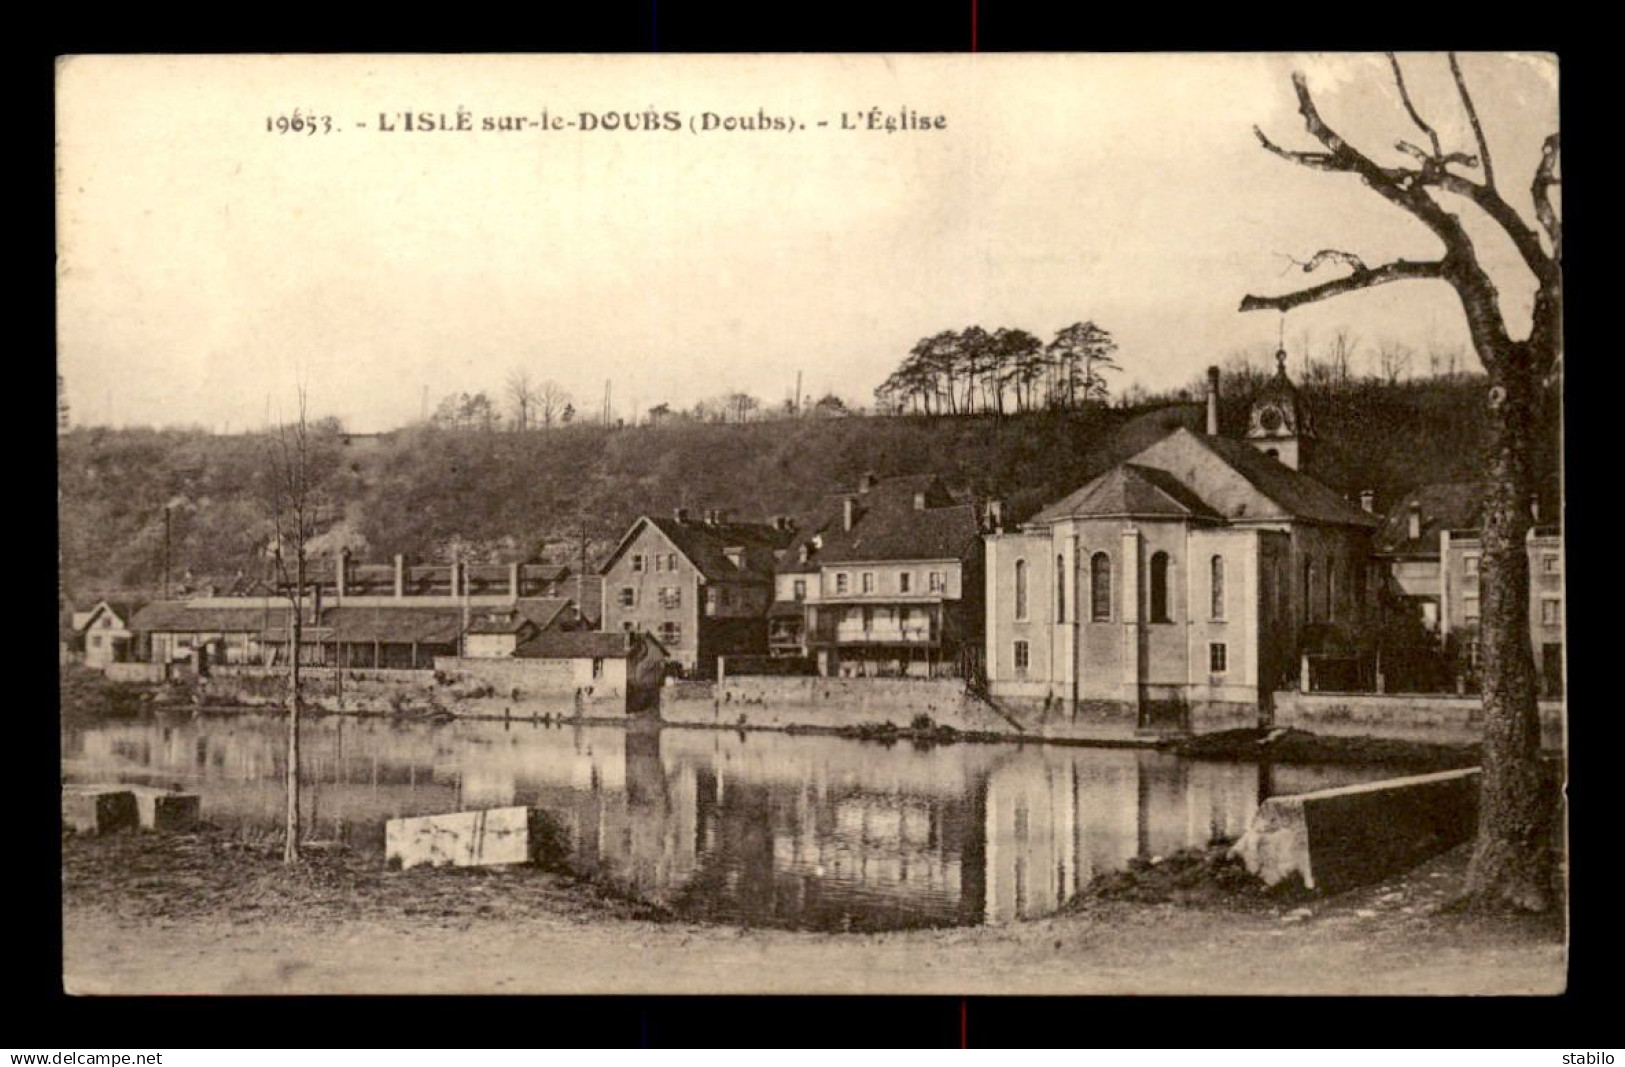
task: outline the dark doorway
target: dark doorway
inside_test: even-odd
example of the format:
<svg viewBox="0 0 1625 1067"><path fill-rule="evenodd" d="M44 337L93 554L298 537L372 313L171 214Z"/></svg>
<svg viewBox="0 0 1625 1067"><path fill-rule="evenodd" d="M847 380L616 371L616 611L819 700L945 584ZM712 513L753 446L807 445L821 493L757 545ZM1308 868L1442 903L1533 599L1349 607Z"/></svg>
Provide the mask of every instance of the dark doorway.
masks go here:
<svg viewBox="0 0 1625 1067"><path fill-rule="evenodd" d="M1547 698L1560 698L1563 693L1563 659L1562 644L1549 644L1542 645L1542 659L1541 672L1543 693Z"/></svg>

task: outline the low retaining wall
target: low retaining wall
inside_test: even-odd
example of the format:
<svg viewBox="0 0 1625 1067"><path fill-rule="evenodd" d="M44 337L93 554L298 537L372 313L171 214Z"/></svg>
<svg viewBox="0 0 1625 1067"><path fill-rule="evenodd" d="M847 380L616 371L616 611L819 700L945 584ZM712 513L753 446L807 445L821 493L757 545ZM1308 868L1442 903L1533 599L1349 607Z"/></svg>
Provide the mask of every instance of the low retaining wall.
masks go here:
<svg viewBox="0 0 1625 1067"><path fill-rule="evenodd" d="M614 715L625 713L626 697L618 688L598 689L577 699L573 684L567 689L559 687L548 670L511 669L514 663L552 666L544 661L482 661L480 670L339 670L331 668L304 668L300 671L305 704L327 710L368 714L413 713L445 711L464 717L566 718L578 715ZM198 703L252 707L279 707L286 702L289 682L286 668L236 667L216 671L192 684Z"/></svg>
<svg viewBox="0 0 1625 1067"><path fill-rule="evenodd" d="M110 663L105 665L104 670L105 677L110 681L129 683L162 683L166 677L165 665L160 663Z"/></svg>
<svg viewBox="0 0 1625 1067"><path fill-rule="evenodd" d="M952 679L853 679L810 677L733 676L719 683L684 682L665 686L661 691L660 716L664 722L705 726L810 727L838 727L888 723L905 729L919 716L928 716L933 723L964 731L993 731L1018 734L1011 723L965 692L963 681Z"/></svg>
<svg viewBox="0 0 1625 1067"><path fill-rule="evenodd" d="M732 676L719 683L683 682L666 685L661 692L660 718L668 723L711 726L800 727L840 728L888 723L900 729L909 728L920 715L963 732L992 733L1010 737L1145 743L1149 739L1138 731L1135 712L1126 704L1087 701L1074 710L1064 702L999 698L989 702L968 693L958 679L873 679L855 678Z"/></svg>
<svg viewBox="0 0 1625 1067"><path fill-rule="evenodd" d="M1295 728L1329 736L1367 736L1441 743L1468 743L1482 740L1483 714L1481 698L1446 695L1345 693L1284 691L1275 694L1274 726ZM1563 702L1543 700L1540 704L1543 748L1560 749L1563 743Z"/></svg>
<svg viewBox="0 0 1625 1067"><path fill-rule="evenodd" d="M1472 837L1476 827L1481 772L1478 767L1267 799L1259 808L1248 830L1232 850L1253 873L1272 886L1296 875L1307 888L1332 892L1371 882L1407 869Z"/></svg>

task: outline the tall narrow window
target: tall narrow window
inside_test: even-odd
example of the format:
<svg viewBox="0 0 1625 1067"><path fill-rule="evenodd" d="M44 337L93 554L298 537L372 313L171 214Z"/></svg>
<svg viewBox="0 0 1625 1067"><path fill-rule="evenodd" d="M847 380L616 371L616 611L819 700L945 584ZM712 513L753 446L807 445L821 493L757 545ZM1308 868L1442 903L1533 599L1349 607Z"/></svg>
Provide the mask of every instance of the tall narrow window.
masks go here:
<svg viewBox="0 0 1625 1067"><path fill-rule="evenodd" d="M1064 555L1057 554L1056 559L1056 622L1066 622L1066 595L1067 573Z"/></svg>
<svg viewBox="0 0 1625 1067"><path fill-rule="evenodd" d="M1093 620L1109 621L1111 617L1112 592L1111 587L1111 561L1108 554L1101 552L1093 555L1091 559L1091 611Z"/></svg>
<svg viewBox="0 0 1625 1067"><path fill-rule="evenodd" d="M1302 599L1301 600L1303 621L1307 623L1312 617L1314 568L1313 561L1305 558L1303 566Z"/></svg>
<svg viewBox="0 0 1625 1067"><path fill-rule="evenodd" d="M1328 555L1326 563L1326 578L1324 594L1324 614L1327 621L1331 621L1333 617L1334 585L1336 570L1335 560Z"/></svg>
<svg viewBox="0 0 1625 1067"><path fill-rule="evenodd" d="M1025 674L1030 666L1030 647L1028 642L1024 640L1016 640L1014 644L1014 665L1017 672Z"/></svg>
<svg viewBox="0 0 1625 1067"><path fill-rule="evenodd" d="M1222 556L1214 555L1210 562L1210 617L1214 620L1223 620L1225 616L1225 564Z"/></svg>
<svg viewBox="0 0 1625 1067"><path fill-rule="evenodd" d="M1152 623L1166 623L1170 621L1168 601L1169 597L1168 586L1169 556L1166 552L1158 551L1153 554L1150 560L1149 577L1149 618Z"/></svg>
<svg viewBox="0 0 1625 1067"><path fill-rule="evenodd" d="M1015 564L1015 616L1018 621L1025 621L1028 617L1028 579L1027 564L1024 559L1018 559Z"/></svg>

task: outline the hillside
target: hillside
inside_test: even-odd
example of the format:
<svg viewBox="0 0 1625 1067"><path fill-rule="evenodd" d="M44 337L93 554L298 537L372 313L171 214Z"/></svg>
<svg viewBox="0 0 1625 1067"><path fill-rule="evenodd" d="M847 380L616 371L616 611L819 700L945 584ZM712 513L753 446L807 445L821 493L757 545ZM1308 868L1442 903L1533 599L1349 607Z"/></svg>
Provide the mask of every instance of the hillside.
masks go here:
<svg viewBox="0 0 1625 1067"><path fill-rule="evenodd" d="M409 428L389 435L335 439L336 469L329 483L342 537L362 558L386 559L398 551L423 559L441 559L455 540L488 559L536 552L574 562L585 534L590 560L602 554L637 513L728 508L741 518L805 514L824 494L852 485L865 470L882 476L935 473L961 498L1004 500L1007 517L1018 521L1177 424L1201 428L1202 407L1186 404L1011 416L857 417L714 424L687 421L619 429L580 425L522 434ZM263 491L269 469L264 439L180 431L77 429L58 438L61 535L65 590L76 604L116 591L154 595L164 572L165 506L169 505L170 575L228 576L258 568L256 549L270 537ZM1475 478L1481 450L1482 378L1384 384L1355 382L1333 391L1308 391L1323 443L1317 474L1342 492L1376 489L1380 505L1422 482ZM1558 447L1554 396L1538 462L1544 482L1556 485ZM1226 434L1240 435L1250 398L1227 387L1220 416Z"/></svg>

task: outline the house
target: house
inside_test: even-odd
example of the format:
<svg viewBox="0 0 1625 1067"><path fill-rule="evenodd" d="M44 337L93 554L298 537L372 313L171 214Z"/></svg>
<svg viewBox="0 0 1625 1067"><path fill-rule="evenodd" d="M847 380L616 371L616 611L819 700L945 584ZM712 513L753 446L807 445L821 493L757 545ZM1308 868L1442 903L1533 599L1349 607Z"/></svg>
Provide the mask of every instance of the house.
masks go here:
<svg viewBox="0 0 1625 1067"><path fill-rule="evenodd" d="M1478 630L1480 615L1479 566L1482 555L1481 526L1484 486L1477 483L1440 483L1421 486L1407 494L1390 510L1377 537L1376 554L1387 570L1389 595L1384 608L1399 613L1452 659L1451 669L1467 680L1478 666ZM1529 573L1529 630L1541 695L1552 699L1562 695L1564 674L1563 539L1561 525L1542 522L1539 497L1531 501L1532 525L1526 539Z"/></svg>
<svg viewBox="0 0 1625 1067"><path fill-rule="evenodd" d="M1473 483L1435 483L1415 488L1389 509L1375 538L1375 557L1385 565L1388 575L1387 611L1405 613L1424 633L1441 637L1440 603L1441 571L1441 535L1447 530L1477 528L1479 521L1482 487Z"/></svg>
<svg viewBox="0 0 1625 1067"><path fill-rule="evenodd" d="M266 597L155 601L142 607L130 621L130 630L136 637L139 657L150 663L166 664L191 659L205 649L214 663L237 664L261 663L265 660L267 631L287 624L289 608L287 599Z"/></svg>
<svg viewBox="0 0 1625 1067"><path fill-rule="evenodd" d="M82 646L84 665L103 670L108 664L128 662L136 658L135 635L130 628L130 622L143 606L142 602L122 600L118 601L102 600L80 619L75 620L76 639L69 647Z"/></svg>
<svg viewBox="0 0 1625 1067"><path fill-rule="evenodd" d="M1140 727L1188 726L1191 708L1253 721L1278 684L1297 677L1302 654L1352 654L1365 642L1372 598L1371 547L1377 519L1298 469L1314 447L1313 422L1285 372L1285 353L1274 381L1255 398L1245 440L1232 440L1218 433L1218 369L1210 369L1206 434L1179 426L1033 516L1018 530L987 535L987 679L993 697L1077 709L1084 703L1131 711Z"/></svg>
<svg viewBox="0 0 1625 1067"><path fill-rule="evenodd" d="M548 631L569 631L582 628L572 600L555 598L521 598L512 607L485 612L473 619L465 630L463 656L470 658L498 658L516 655L519 647Z"/></svg>
<svg viewBox="0 0 1625 1067"><path fill-rule="evenodd" d="M1564 694L1565 629L1562 527L1536 523L1526 537L1529 577L1529 630L1540 696L1557 699ZM1442 530L1440 537L1440 581L1439 588L1441 635L1447 648L1459 649L1468 673L1476 675L1479 659L1479 565L1483 551L1480 529Z"/></svg>
<svg viewBox="0 0 1625 1067"><path fill-rule="evenodd" d="M935 475L882 480L866 473L853 492L831 496L820 513L798 530L777 572L774 604L770 610L770 645L775 655L809 655L824 676L903 676L966 675L965 655L977 656L981 640L982 547L976 506L955 502Z"/></svg>
<svg viewBox="0 0 1625 1067"><path fill-rule="evenodd" d="M514 658L541 666L550 664L559 672L559 689L577 689L588 695L621 694L631 697L637 692L652 693L658 690L667 650L645 633L623 631L547 630L532 635L520 643L513 654Z"/></svg>
<svg viewBox="0 0 1625 1067"><path fill-rule="evenodd" d="M714 672L718 655L766 655L769 606L772 602L775 553L786 547L791 537L790 523L782 517L770 524L733 522L725 511L707 511L702 519L693 517L681 507L670 517L642 516L633 523L601 569L602 630L650 633L685 672L708 677Z"/></svg>

